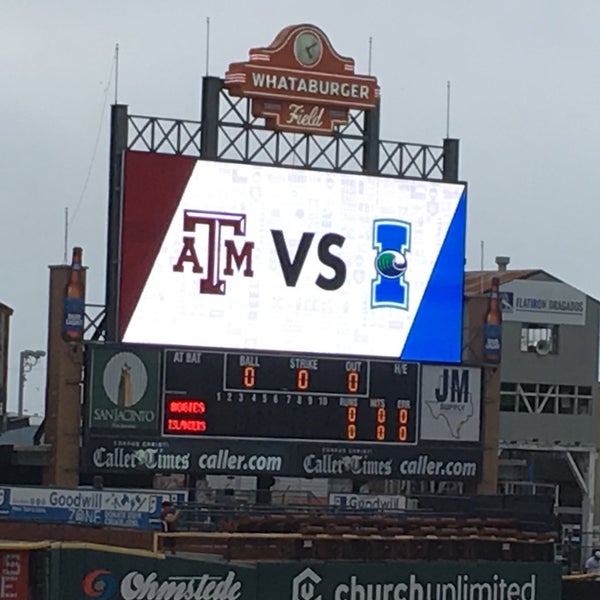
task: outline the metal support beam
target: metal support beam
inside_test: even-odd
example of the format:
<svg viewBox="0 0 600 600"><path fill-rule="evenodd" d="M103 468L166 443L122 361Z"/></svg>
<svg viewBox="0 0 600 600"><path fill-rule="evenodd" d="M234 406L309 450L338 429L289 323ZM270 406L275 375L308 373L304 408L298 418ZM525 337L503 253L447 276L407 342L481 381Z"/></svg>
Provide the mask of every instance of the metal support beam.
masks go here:
<svg viewBox="0 0 600 600"><path fill-rule="evenodd" d="M458 182L459 172L459 139L447 138L443 142L443 181L448 182Z"/></svg>
<svg viewBox="0 0 600 600"><path fill-rule="evenodd" d="M565 457L572 473L575 479L583 494L587 495L589 490L588 489L586 478L584 474L579 468L571 452L566 452Z"/></svg>
<svg viewBox="0 0 600 600"><path fill-rule="evenodd" d="M590 549L595 544L594 535L595 489L595 484L596 466L598 454L596 451L588 453L586 469L586 491L583 496L582 501L582 520L581 524L582 532L582 547Z"/></svg>
<svg viewBox="0 0 600 600"><path fill-rule="evenodd" d="M370 110L364 112L363 164L363 170L365 174L377 175L379 172L379 156L380 134L380 101L378 101L376 107Z"/></svg>
<svg viewBox="0 0 600 600"><path fill-rule="evenodd" d="M503 450L537 451L542 452L569 452L578 454L581 453L588 453L595 450L593 446L579 446L567 444L537 444L530 442L509 442L502 439L499 443L499 448Z"/></svg>
<svg viewBox="0 0 600 600"><path fill-rule="evenodd" d="M223 81L220 77L204 76L202 82L201 131L200 142L201 150L200 154L202 159L218 159L219 122L219 109L220 93L223 86Z"/></svg>
<svg viewBox="0 0 600 600"><path fill-rule="evenodd" d="M105 300L106 307L105 336L106 341L117 341L119 332L118 314L119 298L122 206L122 181L125 151L127 150L128 136L128 114L126 105L112 105L111 110L111 128L109 170L108 232L107 239L106 293Z"/></svg>

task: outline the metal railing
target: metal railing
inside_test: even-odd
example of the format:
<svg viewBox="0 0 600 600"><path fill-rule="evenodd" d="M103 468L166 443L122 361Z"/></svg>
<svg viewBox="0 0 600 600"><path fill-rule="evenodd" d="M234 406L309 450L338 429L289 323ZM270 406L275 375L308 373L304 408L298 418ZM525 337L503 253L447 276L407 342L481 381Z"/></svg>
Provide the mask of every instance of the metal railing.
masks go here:
<svg viewBox="0 0 600 600"><path fill-rule="evenodd" d="M247 101L243 99L233 99L225 95L227 99L227 109L218 122L219 145L217 158L224 161L311 169L358 174L364 173L363 158L365 143L363 126L359 123L360 112L351 112L349 123L330 136L278 132L267 128L250 115L244 105ZM128 149L133 150L202 158L201 145L201 122L137 115L128 115L129 131ZM379 152L378 171L377 175L401 178L441 181L444 176L444 148L440 145L431 145L385 140L380 140L378 144Z"/></svg>

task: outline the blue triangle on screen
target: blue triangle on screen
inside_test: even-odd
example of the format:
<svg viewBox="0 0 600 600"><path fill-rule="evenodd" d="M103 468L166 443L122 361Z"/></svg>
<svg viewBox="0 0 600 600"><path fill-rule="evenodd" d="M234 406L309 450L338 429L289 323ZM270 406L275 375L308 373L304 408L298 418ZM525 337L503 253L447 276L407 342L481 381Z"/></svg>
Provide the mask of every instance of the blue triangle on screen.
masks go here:
<svg viewBox="0 0 600 600"><path fill-rule="evenodd" d="M462 331L464 284L464 268L466 221L466 188L461 196L424 294L401 354L400 360L448 363L460 363L462 352Z"/></svg>

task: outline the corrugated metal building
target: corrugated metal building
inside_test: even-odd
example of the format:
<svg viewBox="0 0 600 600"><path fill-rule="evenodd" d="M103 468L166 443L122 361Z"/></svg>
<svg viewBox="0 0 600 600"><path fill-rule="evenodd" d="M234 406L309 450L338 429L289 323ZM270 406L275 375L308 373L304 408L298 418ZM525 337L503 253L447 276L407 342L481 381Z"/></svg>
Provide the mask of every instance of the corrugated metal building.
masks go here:
<svg viewBox="0 0 600 600"><path fill-rule="evenodd" d="M498 271L474 271L466 273L465 292L468 297L489 293L492 277L499 277L503 319L499 434L500 456L499 491L509 493L550 493L556 495L556 513L561 516L565 537L581 538L581 544L585 547L598 543L597 526L600 522L598 462L600 407L598 403L598 383L600 303L595 299L542 270L507 270L508 259L498 257Z"/></svg>

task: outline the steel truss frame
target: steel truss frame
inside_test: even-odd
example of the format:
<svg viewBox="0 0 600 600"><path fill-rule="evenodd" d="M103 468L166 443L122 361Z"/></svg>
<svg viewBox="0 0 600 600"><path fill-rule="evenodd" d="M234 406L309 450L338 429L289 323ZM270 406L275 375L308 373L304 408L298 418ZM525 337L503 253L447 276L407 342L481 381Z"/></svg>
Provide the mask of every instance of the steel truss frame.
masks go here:
<svg viewBox="0 0 600 600"><path fill-rule="evenodd" d="M365 111L350 111L347 125L337 127L331 136L278 132L267 128L262 121L252 116L250 99L231 97L222 85L218 89L217 145L216 155L209 158L225 161L351 173L370 172L375 175L440 181L449 179L445 170L448 160L447 148L442 145L427 145L376 139L378 159L375 169L366 169L364 153L373 136ZM138 115L129 115L129 133L127 149L206 158L203 151L202 122L171 119Z"/></svg>

